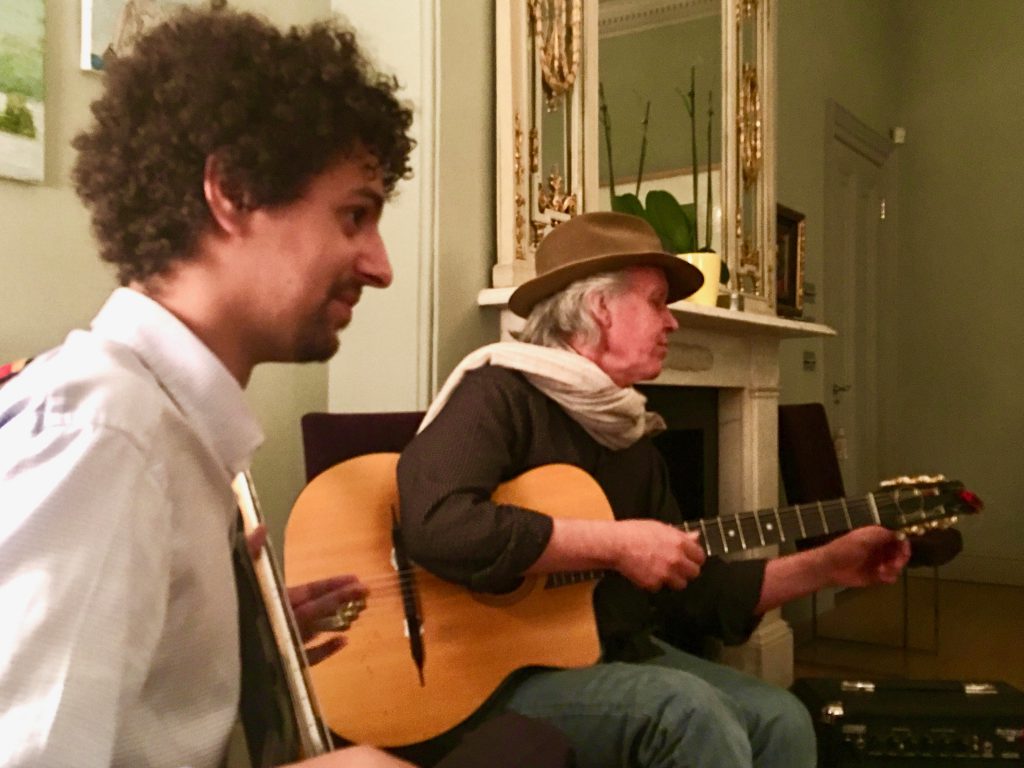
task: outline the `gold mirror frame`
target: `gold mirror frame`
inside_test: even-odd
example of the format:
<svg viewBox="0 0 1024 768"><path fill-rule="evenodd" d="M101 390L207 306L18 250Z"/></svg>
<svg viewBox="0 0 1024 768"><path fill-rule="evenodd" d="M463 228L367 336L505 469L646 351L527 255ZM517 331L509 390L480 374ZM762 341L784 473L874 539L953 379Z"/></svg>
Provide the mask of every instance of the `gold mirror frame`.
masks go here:
<svg viewBox="0 0 1024 768"><path fill-rule="evenodd" d="M534 255L538 241L553 227L581 211L596 197L596 165L588 166L588 158L595 155L596 103L597 0L495 0L496 97L497 259L491 276L494 287L516 286L535 276ZM556 166L541 167L543 110L559 109L567 126L560 151L562 159Z"/></svg>
<svg viewBox="0 0 1024 768"><path fill-rule="evenodd" d="M497 257L491 278L495 288L517 286L535 274L533 257L537 242L549 229L577 212L596 209L598 181L598 0L495 0L496 97ZM729 293L746 311L775 313L775 44L776 0L720 0L722 25L722 73L723 255L730 269ZM570 128L564 137L564 167L553 170L540 168L542 110L550 98L556 100ZM629 12L656 19L715 0L629 0ZM618 13L628 0L613 0Z"/></svg>
<svg viewBox="0 0 1024 768"><path fill-rule="evenodd" d="M723 156L727 172L724 179L723 208L726 223L724 240L727 262L730 268L730 292L743 297L744 308L750 311L774 314L776 301L775 118L776 73L775 68L776 0L723 0L722 10L724 123L730 130L723 129Z"/></svg>

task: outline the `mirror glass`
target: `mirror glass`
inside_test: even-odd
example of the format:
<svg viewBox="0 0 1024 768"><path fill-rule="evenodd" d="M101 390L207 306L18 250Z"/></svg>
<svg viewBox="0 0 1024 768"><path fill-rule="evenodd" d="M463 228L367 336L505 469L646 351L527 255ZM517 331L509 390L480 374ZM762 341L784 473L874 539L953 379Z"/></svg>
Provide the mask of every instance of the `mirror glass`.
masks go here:
<svg viewBox="0 0 1024 768"><path fill-rule="evenodd" d="M722 254L722 208L721 185L722 141L722 22L718 2L691 3L682 18L659 19L655 25L638 20L620 0L605 0L600 6L598 152L600 185L597 208L611 209L611 195L636 195L640 204L646 205L648 191L667 190L684 208L696 201L694 250L709 247Z"/></svg>

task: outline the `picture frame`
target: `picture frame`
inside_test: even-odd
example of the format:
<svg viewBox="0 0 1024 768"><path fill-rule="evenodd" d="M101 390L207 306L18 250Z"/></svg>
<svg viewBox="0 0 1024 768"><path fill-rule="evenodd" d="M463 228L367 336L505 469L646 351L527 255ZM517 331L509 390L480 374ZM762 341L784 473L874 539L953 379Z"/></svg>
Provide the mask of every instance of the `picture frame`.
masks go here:
<svg viewBox="0 0 1024 768"><path fill-rule="evenodd" d="M5 0L0 6L0 177L27 182L44 182L45 164L45 4L44 0Z"/></svg>
<svg viewBox="0 0 1024 768"><path fill-rule="evenodd" d="M182 6L205 6L217 9L226 5L226 0L81 0L81 33L80 68L86 71L98 72L103 70L105 61L112 56L122 56L129 52L135 40L150 28L161 22L172 12Z"/></svg>
<svg viewBox="0 0 1024 768"><path fill-rule="evenodd" d="M776 311L779 316L797 318L802 316L804 299L803 283L805 263L806 237L805 231L806 219L805 214L777 203L776 228L777 262L776 271Z"/></svg>

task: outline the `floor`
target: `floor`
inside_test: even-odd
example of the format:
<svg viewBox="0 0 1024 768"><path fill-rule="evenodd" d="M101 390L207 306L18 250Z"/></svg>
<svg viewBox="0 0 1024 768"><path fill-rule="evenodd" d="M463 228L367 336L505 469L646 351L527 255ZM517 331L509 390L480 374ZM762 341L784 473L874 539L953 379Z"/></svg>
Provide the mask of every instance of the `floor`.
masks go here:
<svg viewBox="0 0 1024 768"><path fill-rule="evenodd" d="M938 625L936 629L933 593L936 583L931 578L913 577L907 580L909 650L902 649L902 584L843 592L837 597L835 608L819 616L816 639L808 623L794 627L796 677L843 677L854 674L869 678L906 678L1004 681L1024 691L1024 588L953 581L938 581Z"/></svg>

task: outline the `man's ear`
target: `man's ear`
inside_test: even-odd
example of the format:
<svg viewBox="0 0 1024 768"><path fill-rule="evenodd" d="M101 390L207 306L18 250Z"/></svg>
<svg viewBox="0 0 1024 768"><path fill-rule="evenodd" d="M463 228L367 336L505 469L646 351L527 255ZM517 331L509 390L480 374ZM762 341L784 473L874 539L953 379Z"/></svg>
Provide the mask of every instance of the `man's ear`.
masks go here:
<svg viewBox="0 0 1024 768"><path fill-rule="evenodd" d="M203 185L205 199L212 218L220 229L227 233L236 234L243 230L248 220L249 211L240 205L226 191L219 160L216 156L211 154L207 158L204 166Z"/></svg>
<svg viewBox="0 0 1024 768"><path fill-rule="evenodd" d="M606 331L611 323L611 313L608 304L608 296L602 291L596 291L588 294L585 300L588 308L595 322L602 331Z"/></svg>

